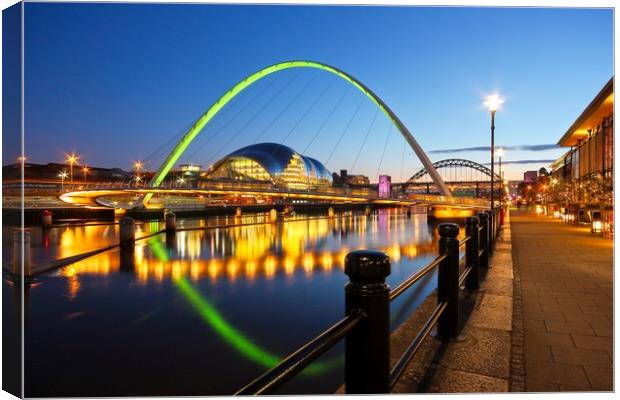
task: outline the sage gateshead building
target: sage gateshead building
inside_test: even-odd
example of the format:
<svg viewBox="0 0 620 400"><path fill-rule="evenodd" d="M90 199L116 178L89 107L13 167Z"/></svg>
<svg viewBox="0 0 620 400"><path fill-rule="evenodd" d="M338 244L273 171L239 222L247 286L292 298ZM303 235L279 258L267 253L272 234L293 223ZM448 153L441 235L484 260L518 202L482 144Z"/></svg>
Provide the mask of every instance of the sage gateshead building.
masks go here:
<svg viewBox="0 0 620 400"><path fill-rule="evenodd" d="M312 158L300 154L287 146L274 143L260 143L241 148L229 154L210 167L206 175L206 180L213 180L256 183L269 183L281 188L304 190L324 186L332 186L332 176L322 163Z"/></svg>

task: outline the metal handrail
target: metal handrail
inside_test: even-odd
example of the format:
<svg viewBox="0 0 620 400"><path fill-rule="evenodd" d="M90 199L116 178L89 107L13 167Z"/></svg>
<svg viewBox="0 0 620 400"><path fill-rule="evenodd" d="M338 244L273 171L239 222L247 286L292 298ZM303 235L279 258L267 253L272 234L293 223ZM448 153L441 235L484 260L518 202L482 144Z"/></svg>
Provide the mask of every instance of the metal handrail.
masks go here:
<svg viewBox="0 0 620 400"><path fill-rule="evenodd" d="M433 311L429 319L427 320L422 329L406 349L401 357L396 363L390 372L390 389L394 386L402 373L415 354L419 349L422 343L430 333L441 315L449 304L445 301L438 304Z"/></svg>
<svg viewBox="0 0 620 400"><path fill-rule="evenodd" d="M471 236L467 236L465 237L459 241L459 247L463 246L466 243L471 239Z"/></svg>
<svg viewBox="0 0 620 400"><path fill-rule="evenodd" d="M467 266L467 267L463 273L459 278L459 286L462 286L466 279L468 275L472 272L472 268L471 266Z"/></svg>
<svg viewBox="0 0 620 400"><path fill-rule="evenodd" d="M266 394L276 389L301 371L312 362L330 349L350 332L360 321L364 316L360 310L356 310L326 330L318 336L291 354L274 367L235 393L234 395L257 395Z"/></svg>
<svg viewBox="0 0 620 400"><path fill-rule="evenodd" d="M235 395L254 395L267 394L272 392L301 371L317 358L333 347L337 342L346 337L349 332L355 328L365 315L363 311L356 309L343 319L297 350L283 360L277 365L235 393ZM389 372L389 387L393 388L406 367L414 356L448 307L450 302L446 300L439 302L423 325L422 329L410 343L400 358ZM405 279L389 292L389 302L395 299L447 259L450 252L438 256L425 266ZM459 277L457 289L464 283L477 265L478 261L471 265L467 265L467 258L465 258L465 270ZM458 248L471 240L473 236L469 235L458 241ZM484 248L475 252L479 258L486 252ZM478 227L477 232L483 231L484 227Z"/></svg>
<svg viewBox="0 0 620 400"><path fill-rule="evenodd" d="M447 256L445 254L437 257L431 262L421 269L412 274L390 291L390 302L396 298L431 271L433 269L439 265Z"/></svg>

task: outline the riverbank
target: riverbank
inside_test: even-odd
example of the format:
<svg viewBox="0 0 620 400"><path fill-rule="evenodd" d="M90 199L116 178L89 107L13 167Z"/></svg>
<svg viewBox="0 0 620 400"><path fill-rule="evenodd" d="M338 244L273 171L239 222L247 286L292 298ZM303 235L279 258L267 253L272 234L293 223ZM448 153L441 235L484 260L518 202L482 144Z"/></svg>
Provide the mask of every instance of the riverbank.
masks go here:
<svg viewBox="0 0 620 400"><path fill-rule="evenodd" d="M513 269L511 253L510 219L508 215L496 243L495 249L489 263L489 269L483 273L479 292L463 290L461 296L460 322L462 329L459 340L445 344L434 338L430 338L426 340L393 389L392 393L484 393L509 391L511 375L511 344L513 289ZM392 363L396 360L424 323L429 313L438 301L434 292L405 324L401 325L392 335Z"/></svg>

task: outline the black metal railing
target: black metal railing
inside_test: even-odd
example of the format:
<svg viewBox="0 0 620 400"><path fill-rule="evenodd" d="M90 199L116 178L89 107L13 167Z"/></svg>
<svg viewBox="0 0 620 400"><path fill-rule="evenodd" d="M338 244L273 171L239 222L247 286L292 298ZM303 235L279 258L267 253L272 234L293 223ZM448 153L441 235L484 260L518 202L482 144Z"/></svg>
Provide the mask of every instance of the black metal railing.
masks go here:
<svg viewBox="0 0 620 400"><path fill-rule="evenodd" d="M466 220L465 238L458 240L459 226L453 223L439 224L439 255L428 264L408 277L391 290L384 280L390 273L390 259L385 253L372 250L360 250L349 253L345 259L345 272L351 281L345 286L345 317L331 327L287 357L277 365L238 391L234 395L255 395L270 394L292 378L341 340L345 338L345 394L389 393L435 326L437 327L437 338L445 342L456 339L460 333L459 314L459 293L462 285L469 290L478 290L480 283L481 269L488 268L488 262L499 228L498 212L488 210ZM390 368L390 332L389 325L390 303L437 267L437 304L417 335L410 343L398 361ZM465 245L465 260L463 273L459 271L460 259L460 249Z"/></svg>

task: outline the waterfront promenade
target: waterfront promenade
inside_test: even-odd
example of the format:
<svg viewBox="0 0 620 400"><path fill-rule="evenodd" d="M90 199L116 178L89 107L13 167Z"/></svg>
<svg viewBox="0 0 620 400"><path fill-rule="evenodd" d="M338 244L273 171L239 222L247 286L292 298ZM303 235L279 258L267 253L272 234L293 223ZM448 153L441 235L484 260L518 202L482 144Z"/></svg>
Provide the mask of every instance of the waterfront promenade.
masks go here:
<svg viewBox="0 0 620 400"><path fill-rule="evenodd" d="M437 393L490 392L613 391L612 341L613 317L613 241L589 234L588 227L571 225L526 211L512 210L502 230L479 293L464 293L462 316L463 331L460 340L443 345L436 340L427 341L394 389L398 393L426 392ZM392 335L393 353L398 351L421 323L424 314L437 298L432 295L412 318Z"/></svg>
<svg viewBox="0 0 620 400"><path fill-rule="evenodd" d="M613 389L612 361L613 357L613 241L589 234L588 227L569 225L557 220L521 211L511 214L512 241L515 276L515 318L522 312L525 385L523 389L529 392L552 391L609 391Z"/></svg>

